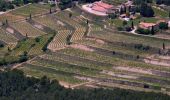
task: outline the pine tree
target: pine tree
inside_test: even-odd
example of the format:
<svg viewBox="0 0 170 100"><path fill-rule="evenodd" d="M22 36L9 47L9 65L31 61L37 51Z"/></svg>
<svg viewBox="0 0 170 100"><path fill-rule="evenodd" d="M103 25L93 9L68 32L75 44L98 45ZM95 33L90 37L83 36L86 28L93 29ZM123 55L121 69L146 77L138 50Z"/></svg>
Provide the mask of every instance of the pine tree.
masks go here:
<svg viewBox="0 0 170 100"><path fill-rule="evenodd" d="M165 49L165 43L163 43L163 49Z"/></svg>

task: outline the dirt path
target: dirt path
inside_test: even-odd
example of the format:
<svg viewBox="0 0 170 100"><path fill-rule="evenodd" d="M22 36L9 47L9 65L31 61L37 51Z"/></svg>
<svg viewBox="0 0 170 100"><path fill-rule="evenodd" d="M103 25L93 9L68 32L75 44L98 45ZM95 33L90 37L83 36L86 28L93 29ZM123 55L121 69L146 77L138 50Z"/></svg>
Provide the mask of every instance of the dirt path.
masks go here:
<svg viewBox="0 0 170 100"><path fill-rule="evenodd" d="M29 63L35 59L37 58L35 57L25 62L20 63L13 66L12 65L12 69L16 69L17 68L23 64L25 63Z"/></svg>

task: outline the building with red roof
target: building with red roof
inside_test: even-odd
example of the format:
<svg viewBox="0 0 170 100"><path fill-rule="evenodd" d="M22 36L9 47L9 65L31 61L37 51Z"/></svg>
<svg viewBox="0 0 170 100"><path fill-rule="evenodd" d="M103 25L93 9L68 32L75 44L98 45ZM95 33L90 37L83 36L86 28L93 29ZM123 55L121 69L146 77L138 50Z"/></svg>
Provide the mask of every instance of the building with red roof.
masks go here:
<svg viewBox="0 0 170 100"><path fill-rule="evenodd" d="M156 29L158 28L158 25L154 23L152 23L140 22L139 25L140 28L147 29L151 30L152 28L153 26L155 30Z"/></svg>
<svg viewBox="0 0 170 100"><path fill-rule="evenodd" d="M108 16L108 14L113 13L114 13L119 10L117 9L112 5L106 4L108 3L104 3L101 1L97 1L99 2L95 2L91 4L83 5L82 8L86 11L93 14L100 16Z"/></svg>
<svg viewBox="0 0 170 100"><path fill-rule="evenodd" d="M100 2L95 2L94 5L96 5L106 9L112 9L113 7L113 5L110 5L106 3Z"/></svg>

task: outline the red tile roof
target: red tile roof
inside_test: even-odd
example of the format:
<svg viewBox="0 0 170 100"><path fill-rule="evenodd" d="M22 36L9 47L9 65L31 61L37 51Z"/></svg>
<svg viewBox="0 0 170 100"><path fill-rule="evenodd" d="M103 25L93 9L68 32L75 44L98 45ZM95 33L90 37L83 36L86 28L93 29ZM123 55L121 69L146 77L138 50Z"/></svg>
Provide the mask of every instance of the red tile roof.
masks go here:
<svg viewBox="0 0 170 100"><path fill-rule="evenodd" d="M105 14L108 10L102 7L98 6L94 6L93 5L92 10L100 11L101 12L105 12Z"/></svg>
<svg viewBox="0 0 170 100"><path fill-rule="evenodd" d="M102 2L96 2L93 4L95 4L104 8L109 9L113 8L113 6Z"/></svg>
<svg viewBox="0 0 170 100"><path fill-rule="evenodd" d="M151 27L157 25L154 23L148 23L142 22L138 25L142 28L147 29Z"/></svg>

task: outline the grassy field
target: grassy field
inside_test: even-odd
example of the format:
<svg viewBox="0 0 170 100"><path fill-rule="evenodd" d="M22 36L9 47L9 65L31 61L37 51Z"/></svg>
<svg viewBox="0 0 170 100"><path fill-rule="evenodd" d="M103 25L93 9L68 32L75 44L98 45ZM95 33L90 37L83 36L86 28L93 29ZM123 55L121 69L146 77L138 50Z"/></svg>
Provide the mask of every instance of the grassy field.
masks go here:
<svg viewBox="0 0 170 100"><path fill-rule="evenodd" d="M128 24L127 25L131 26L132 21L133 21L134 25L137 25L141 22L156 23L159 19L154 17L149 18L145 17L139 17L133 20L132 20L131 20L127 22ZM112 23L114 26L118 27L122 27L123 25L123 20L119 19L113 19L108 22Z"/></svg>
<svg viewBox="0 0 170 100"><path fill-rule="evenodd" d="M169 15L168 11L165 11L165 10L154 7L153 6L154 13L155 11L155 16L158 16L162 18L167 18Z"/></svg>

